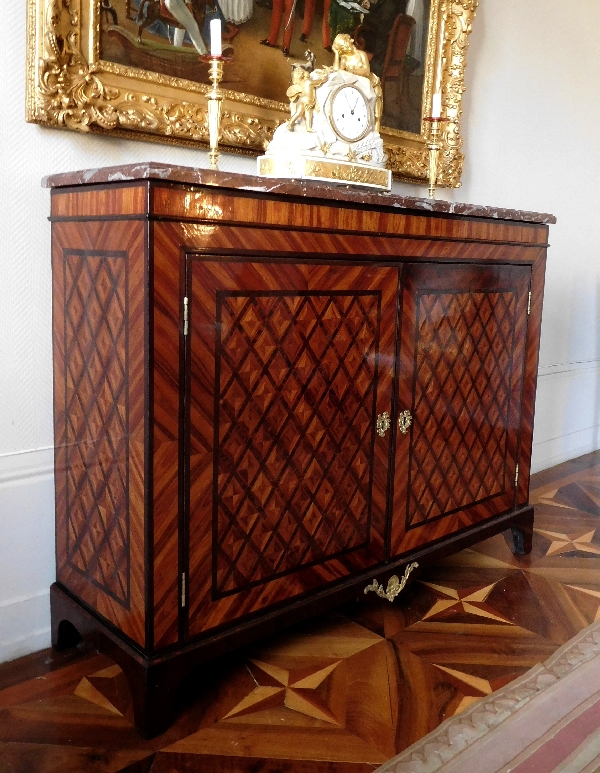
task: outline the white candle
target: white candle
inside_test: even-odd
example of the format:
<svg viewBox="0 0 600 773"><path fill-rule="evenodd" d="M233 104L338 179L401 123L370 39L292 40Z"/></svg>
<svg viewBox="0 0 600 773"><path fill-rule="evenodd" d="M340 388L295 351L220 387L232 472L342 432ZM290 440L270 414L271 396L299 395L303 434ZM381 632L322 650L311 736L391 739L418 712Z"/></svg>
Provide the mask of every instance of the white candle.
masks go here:
<svg viewBox="0 0 600 773"><path fill-rule="evenodd" d="M221 26L221 20L217 18L210 21L210 46L211 56L222 56Z"/></svg>
<svg viewBox="0 0 600 773"><path fill-rule="evenodd" d="M439 33L436 74L434 86L435 92L440 91L442 83L442 66L444 53L445 33L445 14L441 12L441 18L439 24Z"/></svg>
<svg viewBox="0 0 600 773"><path fill-rule="evenodd" d="M431 118L441 118L441 108L442 96L440 92L433 93L432 99Z"/></svg>

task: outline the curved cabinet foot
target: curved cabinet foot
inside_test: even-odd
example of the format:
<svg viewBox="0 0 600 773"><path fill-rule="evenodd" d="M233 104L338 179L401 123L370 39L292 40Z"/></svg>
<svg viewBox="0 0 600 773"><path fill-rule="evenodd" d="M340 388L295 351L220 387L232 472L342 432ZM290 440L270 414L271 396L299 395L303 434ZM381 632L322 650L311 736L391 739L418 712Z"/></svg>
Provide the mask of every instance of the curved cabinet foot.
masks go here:
<svg viewBox="0 0 600 773"><path fill-rule="evenodd" d="M532 506L530 509L521 515L517 523L511 527L513 542L513 552L518 555L528 555L532 549L532 543L534 520L534 510Z"/></svg>
<svg viewBox="0 0 600 773"><path fill-rule="evenodd" d="M51 640L52 646L56 651L60 651L71 648L77 645L82 641L82 637L76 627L68 620L56 620L52 619Z"/></svg>
<svg viewBox="0 0 600 773"><path fill-rule="evenodd" d="M174 702L175 694L179 686L179 681L174 673L170 673L168 668L140 666L136 664L132 664L123 669L127 677L132 696L136 730L146 739L152 738L166 731L173 720Z"/></svg>
<svg viewBox="0 0 600 773"><path fill-rule="evenodd" d="M121 667L127 679L131 692L136 730L145 738L151 738L165 731L172 720L175 694L187 672L175 661L154 661L142 655L93 615L86 610L57 584L53 584L50 591L52 642L53 647L58 650L77 645L82 639L93 644L98 650L112 659Z"/></svg>

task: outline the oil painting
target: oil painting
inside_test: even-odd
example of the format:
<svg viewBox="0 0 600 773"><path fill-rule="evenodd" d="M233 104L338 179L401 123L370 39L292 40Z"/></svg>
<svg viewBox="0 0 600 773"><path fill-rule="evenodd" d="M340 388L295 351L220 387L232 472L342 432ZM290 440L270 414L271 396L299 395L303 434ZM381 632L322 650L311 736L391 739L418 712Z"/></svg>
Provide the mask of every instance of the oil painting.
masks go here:
<svg viewBox="0 0 600 773"><path fill-rule="evenodd" d="M382 135L392 171L397 178L415 182L426 179L429 124L424 120L430 113L433 92L441 92L445 119L440 158L440 185L458 186L463 163L460 121L466 51L478 0L28 0L29 28L27 119L35 122L85 131L109 132L134 138L134 131L148 139L207 144L206 96L209 80L207 54L210 20L221 19L223 55L227 57L221 84L227 98L221 126L221 145L243 152L261 153L277 128L287 117L286 91L290 83L292 63L313 56L319 68L333 64L331 45L337 33L348 33L369 59L371 71L380 77L383 89Z"/></svg>
<svg viewBox="0 0 600 773"><path fill-rule="evenodd" d="M290 61L300 59L310 50L320 65L332 65L331 44L337 33L348 33L369 57L372 71L380 77L384 91L384 125L397 130L420 134L427 42L430 20L430 0L362 0L362 4L346 0L190 0L103 0L100 46L100 55L103 60L203 83L207 83L207 66L197 56L208 52L210 19L221 18L224 53L233 59L226 68L222 88L273 101L284 101L290 77Z"/></svg>

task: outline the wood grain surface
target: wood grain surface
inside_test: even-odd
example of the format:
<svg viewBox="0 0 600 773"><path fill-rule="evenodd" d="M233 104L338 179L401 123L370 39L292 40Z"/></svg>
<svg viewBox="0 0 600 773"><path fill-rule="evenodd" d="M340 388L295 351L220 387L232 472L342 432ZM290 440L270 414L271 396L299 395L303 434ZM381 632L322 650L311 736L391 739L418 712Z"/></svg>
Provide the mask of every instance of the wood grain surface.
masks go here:
<svg viewBox="0 0 600 773"><path fill-rule="evenodd" d="M375 577L384 583L413 556L424 565L505 527L514 527L519 552L530 549L533 511L527 504L547 224L422 212L370 202L317 200L296 195L151 180L124 182L114 182L52 190L58 584L53 591L55 614L79 623L123 665L133 687L139 726L146 732L163 728L170 698L191 667L278 627L351 597ZM300 705L318 678L289 668L282 705ZM310 717L339 716L327 697L331 675L325 675ZM393 748L388 733L374 729L367 743L381 755ZM280 701L280 686L254 676L267 701ZM398 413L407 409L414 419L407 437L397 430ZM376 420L388 412L392 426L380 436ZM61 640L61 620L53 618L53 632Z"/></svg>
<svg viewBox="0 0 600 773"><path fill-rule="evenodd" d="M226 262L204 261L190 254L188 262L190 392L185 438L189 455L189 634L196 635L221 623L291 598L382 561L390 442L376 433L376 415L391 410L398 269L335 264Z"/></svg>
<svg viewBox="0 0 600 773"><path fill-rule="evenodd" d="M542 314L546 261L546 256L532 264L531 279L531 302L526 334L525 363L521 409L521 423L519 441L519 478L516 501L517 505L527 502L529 489L535 406Z"/></svg>
<svg viewBox="0 0 600 773"><path fill-rule="evenodd" d="M55 469L57 528L57 578L75 594L140 645L145 644L145 420L144 224L139 222L105 223L53 223L53 277Z"/></svg>
<svg viewBox="0 0 600 773"><path fill-rule="evenodd" d="M150 223L150 241L152 256L152 269L150 313L151 317L150 329L153 358L152 382L153 432L152 482L153 486L153 563L151 567L153 586L153 631L155 649L176 643L179 639L180 580L182 569L180 565L182 496L181 489L181 381L182 291L180 242L164 238L159 224Z"/></svg>
<svg viewBox="0 0 600 773"><path fill-rule="evenodd" d="M54 192L52 196L52 208L51 212L53 218L88 218L114 216L121 218L125 216L142 215L147 211L147 204L148 188L147 184L132 184L127 185L104 187L96 187L86 190L77 189L66 191Z"/></svg>
<svg viewBox="0 0 600 773"><path fill-rule="evenodd" d="M354 234L364 232L372 234L405 235L417 238L428 237L432 239L529 244L547 244L548 226L492 220L428 216L421 213L409 213L385 209L385 197L381 209L359 207L355 205L324 202L317 206L291 197L252 196L228 191L226 193L211 189L165 187L153 186L151 212L156 217L168 217L178 220L204 220L226 224L240 223L286 229L335 230Z"/></svg>
<svg viewBox="0 0 600 773"><path fill-rule="evenodd" d="M528 266L443 266L427 263L404 265L402 275L402 323L399 363L398 414L408 409L413 419L407 435L397 431L393 515L391 521L391 552L394 556L514 507L518 441L521 424L521 401L528 316L527 310L531 271Z"/></svg>

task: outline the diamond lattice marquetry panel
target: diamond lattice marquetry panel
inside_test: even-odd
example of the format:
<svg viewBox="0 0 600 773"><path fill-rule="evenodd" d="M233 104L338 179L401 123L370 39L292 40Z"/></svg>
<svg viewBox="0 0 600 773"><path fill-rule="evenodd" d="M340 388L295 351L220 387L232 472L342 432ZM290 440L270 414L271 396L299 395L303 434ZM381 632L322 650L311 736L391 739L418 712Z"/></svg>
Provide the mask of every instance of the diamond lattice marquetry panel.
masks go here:
<svg viewBox="0 0 600 773"><path fill-rule="evenodd" d="M129 598L128 438L127 380L128 376L127 287L127 264L124 256L68 255L64 263L65 303L65 321L67 481L67 556L70 565L119 602L126 605Z"/></svg>
<svg viewBox="0 0 600 773"><path fill-rule="evenodd" d="M410 470L409 525L413 527L500 493L505 486L506 443L511 382L511 363L515 322L516 296L513 292L433 293L419 294L417 304L417 338L415 356L414 432Z"/></svg>
<svg viewBox="0 0 600 773"><path fill-rule="evenodd" d="M218 419L219 431L216 474L216 519L215 592L221 594L232 592L368 544L371 466L376 384L375 369L379 332L379 292L309 294L272 292L263 294L221 294L217 313L220 338L217 351Z"/></svg>

